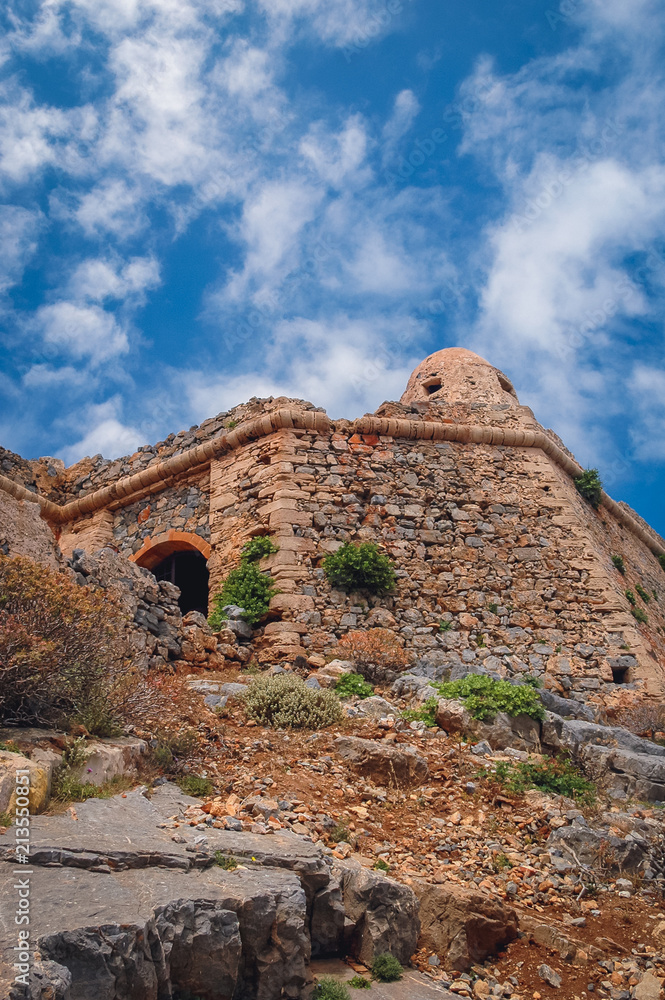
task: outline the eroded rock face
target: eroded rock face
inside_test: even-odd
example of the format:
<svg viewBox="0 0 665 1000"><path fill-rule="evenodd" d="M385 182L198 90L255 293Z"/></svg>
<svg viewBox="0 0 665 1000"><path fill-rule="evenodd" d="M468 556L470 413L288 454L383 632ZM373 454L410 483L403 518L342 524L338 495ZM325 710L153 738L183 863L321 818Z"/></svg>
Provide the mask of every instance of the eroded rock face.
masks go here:
<svg viewBox="0 0 665 1000"><path fill-rule="evenodd" d="M345 913L349 924L348 931L349 943L352 953L363 963L370 967L375 956L384 953L390 953L403 964L407 964L416 948L419 928L418 901L412 889L374 871L363 868L356 862L348 861L335 866L335 873L342 886Z"/></svg>
<svg viewBox="0 0 665 1000"><path fill-rule="evenodd" d="M518 921L516 910L497 900L492 899L481 893L453 884L431 884L415 879L413 887L420 904L421 929L418 945L447 958L449 967L463 971L500 949L517 937Z"/></svg>
<svg viewBox="0 0 665 1000"><path fill-rule="evenodd" d="M378 785L388 787L412 787L422 784L428 777L428 768L426 760L419 756L413 748L405 745L391 746L357 737L340 737L334 742L335 749L341 758L362 775L370 778Z"/></svg>

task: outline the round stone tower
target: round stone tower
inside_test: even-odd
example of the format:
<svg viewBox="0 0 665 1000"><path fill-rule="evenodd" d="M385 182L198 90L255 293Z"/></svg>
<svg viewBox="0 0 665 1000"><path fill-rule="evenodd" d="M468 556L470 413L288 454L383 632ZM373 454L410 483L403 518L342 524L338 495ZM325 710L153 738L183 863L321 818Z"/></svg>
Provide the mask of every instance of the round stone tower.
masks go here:
<svg viewBox="0 0 665 1000"><path fill-rule="evenodd" d="M513 386L508 377L472 351L462 348L448 348L432 354L419 364L410 377L405 392L399 401L406 405L418 402L467 403L478 402L519 406L519 401Z"/></svg>

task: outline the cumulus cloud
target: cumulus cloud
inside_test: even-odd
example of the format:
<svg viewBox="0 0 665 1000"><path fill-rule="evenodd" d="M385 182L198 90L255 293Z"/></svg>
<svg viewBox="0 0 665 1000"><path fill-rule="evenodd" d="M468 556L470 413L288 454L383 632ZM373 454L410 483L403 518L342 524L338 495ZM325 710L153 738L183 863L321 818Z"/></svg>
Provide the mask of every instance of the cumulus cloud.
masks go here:
<svg viewBox="0 0 665 1000"><path fill-rule="evenodd" d="M90 428L80 440L61 450L57 456L68 466L87 456L100 454L109 459L132 453L142 442L139 430L122 422L119 418L122 406L121 401L118 397L113 397L104 403L87 407L85 425Z"/></svg>
<svg viewBox="0 0 665 1000"><path fill-rule="evenodd" d="M128 351L129 347L127 332L118 322L114 316L95 305L81 305L67 301L59 301L52 304L43 306L36 311L34 325L41 335L45 345L76 359L85 358L96 365Z"/></svg>
<svg viewBox="0 0 665 1000"><path fill-rule="evenodd" d="M6 291L21 280L24 268L36 250L38 234L43 222L43 218L40 212L12 205L0 205L0 294Z"/></svg>

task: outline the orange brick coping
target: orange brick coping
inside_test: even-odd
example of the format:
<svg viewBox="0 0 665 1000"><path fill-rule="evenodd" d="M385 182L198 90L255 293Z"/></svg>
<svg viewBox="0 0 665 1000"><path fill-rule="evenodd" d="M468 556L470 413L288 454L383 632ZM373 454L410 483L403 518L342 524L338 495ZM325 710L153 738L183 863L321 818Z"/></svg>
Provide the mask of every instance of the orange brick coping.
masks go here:
<svg viewBox="0 0 665 1000"><path fill-rule="evenodd" d="M211 546L207 541L194 533L184 532L172 529L151 538L146 538L141 549L129 557L131 561L150 570L155 566L166 556L175 551L184 551L194 549L198 550L207 560L211 553Z"/></svg>
<svg viewBox="0 0 665 1000"><path fill-rule="evenodd" d="M282 429L303 429L325 434L334 429L334 424L324 412L284 407L245 422L196 447L61 506L0 474L0 488L17 499L40 504L42 518L55 525L64 524L113 504L121 505L131 502L135 495L165 480L208 465L212 459ZM368 414L354 421L348 428L350 434L379 435L399 439L445 441L461 443L497 445L540 449L571 477L579 477L585 470L541 430L378 417ZM665 548L652 530L644 527L604 492L602 503L618 521L645 544L657 555L665 555Z"/></svg>

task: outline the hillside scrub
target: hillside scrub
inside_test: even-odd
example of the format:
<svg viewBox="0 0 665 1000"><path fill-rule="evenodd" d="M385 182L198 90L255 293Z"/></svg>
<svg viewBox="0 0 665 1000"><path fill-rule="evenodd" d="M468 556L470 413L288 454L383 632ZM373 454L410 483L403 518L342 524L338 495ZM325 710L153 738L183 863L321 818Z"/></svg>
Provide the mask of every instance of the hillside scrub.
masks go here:
<svg viewBox="0 0 665 1000"><path fill-rule="evenodd" d="M128 623L126 612L112 594L79 585L63 574L43 567L23 557L11 558L0 556L0 719L5 723L66 728L79 723L94 735L107 736L120 732L124 707L132 699L138 679L132 666L125 629Z"/></svg>
<svg viewBox="0 0 665 1000"><path fill-rule="evenodd" d="M387 672L401 672L408 666L410 659L408 652L401 646L393 633L386 629L377 627L361 631L352 631L343 636L334 651L339 658L350 660L354 664L358 673L373 684L384 680Z"/></svg>
<svg viewBox="0 0 665 1000"><path fill-rule="evenodd" d="M244 703L248 715L258 723L276 728L319 729L330 725L340 720L342 716L341 703L335 693L329 690L319 690L308 687L301 678L287 673L270 676L257 676L252 680L244 697Z"/></svg>
<svg viewBox="0 0 665 1000"><path fill-rule="evenodd" d="M471 716L481 721L490 720L500 711L514 717L524 714L539 721L545 718L544 708L536 690L530 685L515 685L503 680L495 680L487 675L477 674L470 674L462 679L437 685L438 690L444 698L461 700Z"/></svg>

